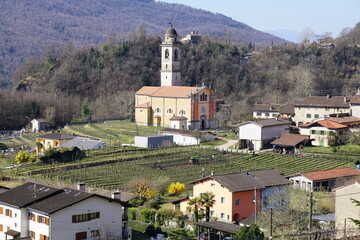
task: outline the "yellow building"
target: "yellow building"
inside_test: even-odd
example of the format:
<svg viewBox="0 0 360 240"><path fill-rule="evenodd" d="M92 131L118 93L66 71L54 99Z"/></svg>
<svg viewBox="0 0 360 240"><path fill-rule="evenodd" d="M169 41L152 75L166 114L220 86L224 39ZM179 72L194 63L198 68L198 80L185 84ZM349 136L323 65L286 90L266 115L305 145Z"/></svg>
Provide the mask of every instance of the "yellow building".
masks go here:
<svg viewBox="0 0 360 240"><path fill-rule="evenodd" d="M136 92L135 97L135 120L138 125L147 125L161 126L179 129L202 129L215 128L216 98L216 92L205 86L199 87L179 86L181 78L180 71L180 62L181 58L180 53L178 38L176 31L171 25L165 34L165 39L161 45L162 49L161 78L161 87L149 86L145 86Z"/></svg>
<svg viewBox="0 0 360 240"><path fill-rule="evenodd" d="M64 143L76 137L75 135L71 135L59 133L58 132L54 132L52 133L39 136L36 137L36 142L39 143L36 147L36 153L39 155L43 154L45 150L47 150L51 148L55 148L60 146Z"/></svg>

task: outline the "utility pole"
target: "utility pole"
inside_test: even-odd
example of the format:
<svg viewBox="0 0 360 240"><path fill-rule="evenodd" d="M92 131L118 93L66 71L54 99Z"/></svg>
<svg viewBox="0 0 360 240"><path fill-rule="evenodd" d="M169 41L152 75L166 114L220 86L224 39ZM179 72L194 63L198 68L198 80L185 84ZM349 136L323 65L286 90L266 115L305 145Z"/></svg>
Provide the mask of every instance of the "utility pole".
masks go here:
<svg viewBox="0 0 360 240"><path fill-rule="evenodd" d="M257 188L255 185L254 194L255 208L255 216L254 214L255 218L255 225L257 222L257 196L256 192Z"/></svg>
<svg viewBox="0 0 360 240"><path fill-rule="evenodd" d="M313 193L311 190L310 194L310 198L309 211L309 229L310 235L309 239L311 240L312 225L312 221L313 205Z"/></svg>
<svg viewBox="0 0 360 240"><path fill-rule="evenodd" d="M273 209L271 206L270 211L270 237L268 238L272 239L273 229Z"/></svg>

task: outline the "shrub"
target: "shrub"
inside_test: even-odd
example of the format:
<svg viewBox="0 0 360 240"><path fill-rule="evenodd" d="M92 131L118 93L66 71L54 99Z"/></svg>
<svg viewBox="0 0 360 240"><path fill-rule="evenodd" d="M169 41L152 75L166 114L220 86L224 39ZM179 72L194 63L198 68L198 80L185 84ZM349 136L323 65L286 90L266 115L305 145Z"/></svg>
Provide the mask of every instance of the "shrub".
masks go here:
<svg viewBox="0 0 360 240"><path fill-rule="evenodd" d="M139 214L140 221L144 222L145 223L153 223L155 219L155 211L154 211L150 209L142 209Z"/></svg>
<svg viewBox="0 0 360 240"><path fill-rule="evenodd" d="M175 183L171 183L168 188L168 192L171 194L173 194L177 195L185 191L186 189L185 184L184 184L177 182Z"/></svg>
<svg viewBox="0 0 360 240"><path fill-rule="evenodd" d="M129 208L128 210L128 214L129 220L136 220L137 218L136 216L137 212L137 208Z"/></svg>
<svg viewBox="0 0 360 240"><path fill-rule="evenodd" d="M156 214L155 219L155 223L159 226L167 226L169 221L173 219L174 215L174 212L172 210L163 208L165 209L160 209Z"/></svg>
<svg viewBox="0 0 360 240"><path fill-rule="evenodd" d="M24 152L21 150L20 150L15 159L15 163L18 164L20 164L25 163L30 161L31 157L28 153Z"/></svg>
<svg viewBox="0 0 360 240"><path fill-rule="evenodd" d="M233 239L236 240L248 239L259 240L263 240L264 238L264 234L257 225L253 224L252 224L249 226L243 225L236 233Z"/></svg>
<svg viewBox="0 0 360 240"><path fill-rule="evenodd" d="M43 163L60 162L69 162L82 159L85 157L85 153L77 147L72 147L74 148L55 148L49 149L44 152L44 156L41 156L40 159Z"/></svg>

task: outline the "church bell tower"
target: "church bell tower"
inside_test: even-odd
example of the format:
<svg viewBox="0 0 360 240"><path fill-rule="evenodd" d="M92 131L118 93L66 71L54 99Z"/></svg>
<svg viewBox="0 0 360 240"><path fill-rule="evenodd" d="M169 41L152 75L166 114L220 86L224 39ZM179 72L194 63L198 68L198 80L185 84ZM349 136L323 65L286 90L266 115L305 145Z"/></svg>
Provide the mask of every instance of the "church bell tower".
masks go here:
<svg viewBox="0 0 360 240"><path fill-rule="evenodd" d="M161 45L161 53L162 51L161 58L161 86L180 86L181 79L180 70L180 53L178 36L176 31L171 24L165 34L165 38Z"/></svg>

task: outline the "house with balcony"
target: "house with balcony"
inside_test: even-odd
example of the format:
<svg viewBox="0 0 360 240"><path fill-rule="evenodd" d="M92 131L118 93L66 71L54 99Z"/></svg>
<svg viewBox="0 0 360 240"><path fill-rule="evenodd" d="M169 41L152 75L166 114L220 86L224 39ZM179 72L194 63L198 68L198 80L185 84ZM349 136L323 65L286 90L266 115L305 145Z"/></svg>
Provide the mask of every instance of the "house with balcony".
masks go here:
<svg viewBox="0 0 360 240"><path fill-rule="evenodd" d="M178 204L178 209L187 214L186 210L188 206L188 200L194 197L199 197L206 192L212 192L215 196L215 203L211 209L210 215L217 218L218 220L228 222L238 222L253 215L263 209L285 205L288 201L288 195L287 186L289 182L280 172L274 169L267 169L248 172L241 172L232 174L218 175L213 175L196 180L190 183L193 185L193 194L184 198L179 199L171 202L175 205Z"/></svg>
<svg viewBox="0 0 360 240"><path fill-rule="evenodd" d="M295 174L287 177L292 181L294 187L307 191L332 191L336 186L336 185L340 186L350 179L354 179L355 177L360 175L360 171L359 170L346 167L347 168L338 168L318 171L306 172Z"/></svg>
<svg viewBox="0 0 360 240"><path fill-rule="evenodd" d="M331 140L338 144L344 144L347 140L349 132L349 126L335 122L331 120L318 120L316 121L299 125L300 134L306 135L310 135L310 139L313 146L322 146L326 147L331 146ZM331 139L333 136L334 140Z"/></svg>
<svg viewBox="0 0 360 240"><path fill-rule="evenodd" d="M255 119L259 119L280 118L285 118L289 119L294 116L294 105L292 104L260 104L256 103L253 107L253 118Z"/></svg>
<svg viewBox="0 0 360 240"><path fill-rule="evenodd" d="M36 240L51 240L73 239L78 240L99 238L102 236L110 236L116 239L127 239L129 232L127 218L129 204L120 200L119 195L114 193L112 198L86 192L81 190L66 188L60 189L29 182L0 194L0 239L5 239L9 236L17 238L29 237Z"/></svg>

